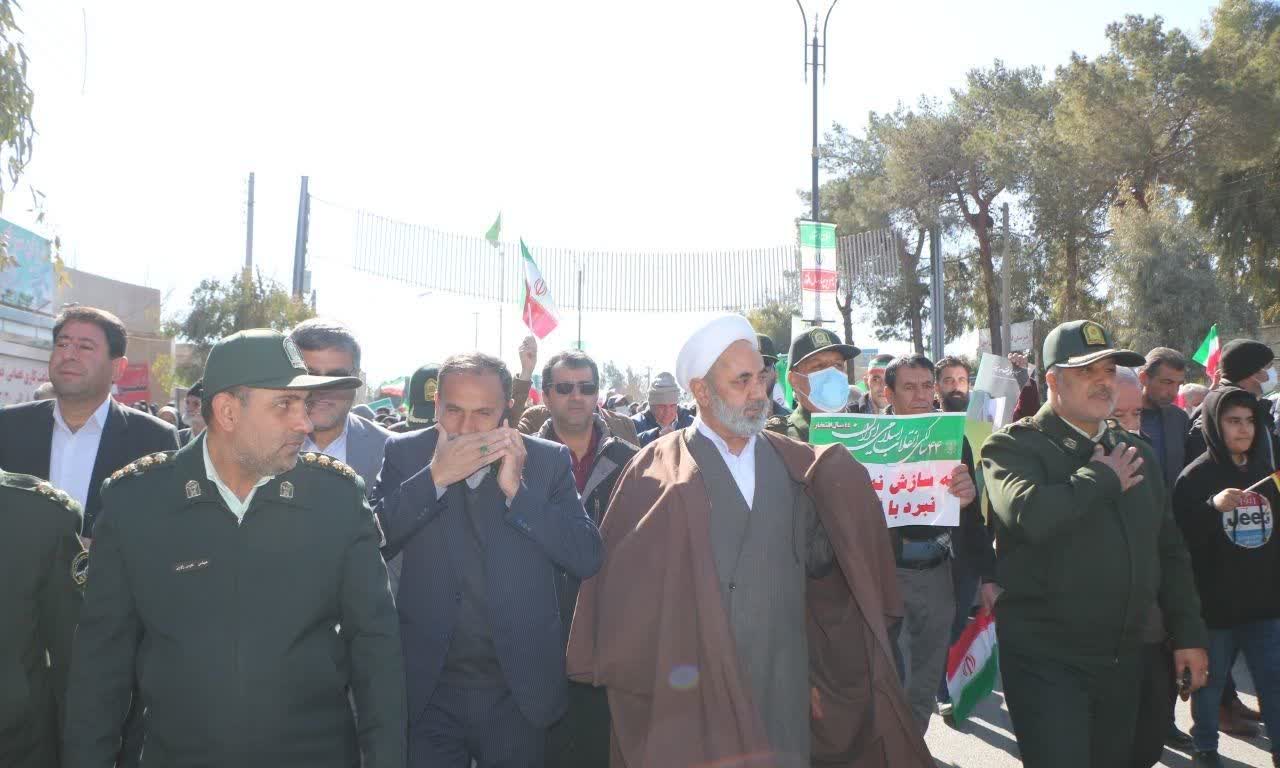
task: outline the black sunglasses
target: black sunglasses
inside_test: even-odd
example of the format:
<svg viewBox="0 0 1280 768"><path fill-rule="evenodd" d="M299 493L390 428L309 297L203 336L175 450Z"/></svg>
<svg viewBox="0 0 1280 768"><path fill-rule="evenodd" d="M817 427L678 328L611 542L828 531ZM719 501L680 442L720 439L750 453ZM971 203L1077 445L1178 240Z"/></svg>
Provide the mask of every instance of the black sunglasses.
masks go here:
<svg viewBox="0 0 1280 768"><path fill-rule="evenodd" d="M595 382L576 382L579 393L585 396L593 396L598 393L599 387ZM559 395L566 396L572 394L575 386L575 382L559 382L554 384L554 389Z"/></svg>

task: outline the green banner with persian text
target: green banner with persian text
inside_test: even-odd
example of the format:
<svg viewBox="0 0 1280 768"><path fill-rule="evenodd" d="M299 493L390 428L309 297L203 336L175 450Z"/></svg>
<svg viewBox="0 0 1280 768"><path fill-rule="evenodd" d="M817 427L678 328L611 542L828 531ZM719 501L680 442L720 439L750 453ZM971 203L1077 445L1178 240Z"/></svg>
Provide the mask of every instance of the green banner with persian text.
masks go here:
<svg viewBox="0 0 1280 768"><path fill-rule="evenodd" d="M965 413L931 413L913 416L854 414L813 414L810 424L810 442L814 445L843 444L869 472L872 484L881 501L888 526L919 525L959 526L959 500L948 491L952 469L961 463L965 429Z"/></svg>

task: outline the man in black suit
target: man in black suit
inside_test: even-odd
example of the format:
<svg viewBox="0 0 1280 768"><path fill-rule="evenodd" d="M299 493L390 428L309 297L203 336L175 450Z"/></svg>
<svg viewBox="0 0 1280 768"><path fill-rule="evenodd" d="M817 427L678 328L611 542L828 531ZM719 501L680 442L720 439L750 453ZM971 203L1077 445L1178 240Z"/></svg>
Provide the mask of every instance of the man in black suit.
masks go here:
<svg viewBox="0 0 1280 768"><path fill-rule="evenodd" d="M0 408L0 465L9 471L34 475L69 493L85 510L82 537L90 540L100 505L99 490L103 480L114 471L146 455L178 448L175 428L156 417L121 406L111 398L111 386L127 368L125 326L114 314L84 305L66 308L55 321L53 332L54 347L49 363L49 376L56 394L55 399Z"/></svg>
<svg viewBox="0 0 1280 768"><path fill-rule="evenodd" d="M415 768L468 768L474 759L479 768L543 766L547 728L564 714L568 698L559 589L561 571L580 581L596 574L603 557L599 530L586 513L575 487L569 451L564 446L522 435L501 422L510 404L511 375L501 360L478 353L451 357L440 367L435 426L389 439L374 498L386 539L384 557L404 553L398 599L409 708L409 765Z"/></svg>

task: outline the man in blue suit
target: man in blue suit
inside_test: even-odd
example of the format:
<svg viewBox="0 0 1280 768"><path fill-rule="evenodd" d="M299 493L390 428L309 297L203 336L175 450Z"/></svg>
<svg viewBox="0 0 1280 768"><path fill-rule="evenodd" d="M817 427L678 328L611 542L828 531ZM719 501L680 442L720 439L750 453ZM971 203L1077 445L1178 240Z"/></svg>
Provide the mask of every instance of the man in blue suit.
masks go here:
<svg viewBox="0 0 1280 768"><path fill-rule="evenodd" d="M523 435L500 422L510 405L511 374L501 360L476 353L451 357L440 367L435 427L390 438L373 498L386 538L384 557L404 554L398 601L407 678L409 714L409 765L418 768L468 768L474 759L480 768L542 767L547 728L565 713L567 698L557 573L562 570L583 581L596 573L603 559L599 530L585 512L574 485L570 455L564 446Z"/></svg>

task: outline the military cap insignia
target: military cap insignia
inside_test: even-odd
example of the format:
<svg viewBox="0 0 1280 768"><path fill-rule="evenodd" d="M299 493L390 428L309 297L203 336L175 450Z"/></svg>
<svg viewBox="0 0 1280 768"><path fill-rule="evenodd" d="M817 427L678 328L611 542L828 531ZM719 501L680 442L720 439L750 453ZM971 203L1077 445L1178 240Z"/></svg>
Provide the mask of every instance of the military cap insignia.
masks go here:
<svg viewBox="0 0 1280 768"><path fill-rule="evenodd" d="M434 400L436 396L438 388L437 378L428 378L424 385L424 399L429 402Z"/></svg>
<svg viewBox="0 0 1280 768"><path fill-rule="evenodd" d="M185 483L185 495L188 500L197 498L201 496L202 492L199 482L193 479Z"/></svg>
<svg viewBox="0 0 1280 768"><path fill-rule="evenodd" d="M1082 331L1084 338L1086 344L1090 346L1106 346L1106 341L1105 334L1101 326L1095 323L1087 322L1082 327Z"/></svg>
<svg viewBox="0 0 1280 768"><path fill-rule="evenodd" d="M831 332L820 328L810 331L810 341L817 347L822 347L836 344L837 340Z"/></svg>
<svg viewBox="0 0 1280 768"><path fill-rule="evenodd" d="M292 367L296 369L305 369L306 365L295 342L290 337L286 336L283 339L283 347L286 355Z"/></svg>
<svg viewBox="0 0 1280 768"><path fill-rule="evenodd" d="M72 580L77 586L82 587L86 584L88 576L89 552L81 550L73 559L71 564L70 573Z"/></svg>
<svg viewBox="0 0 1280 768"><path fill-rule="evenodd" d="M279 490L279 497L285 499L294 499L294 485L289 481L284 481L280 483Z"/></svg>

